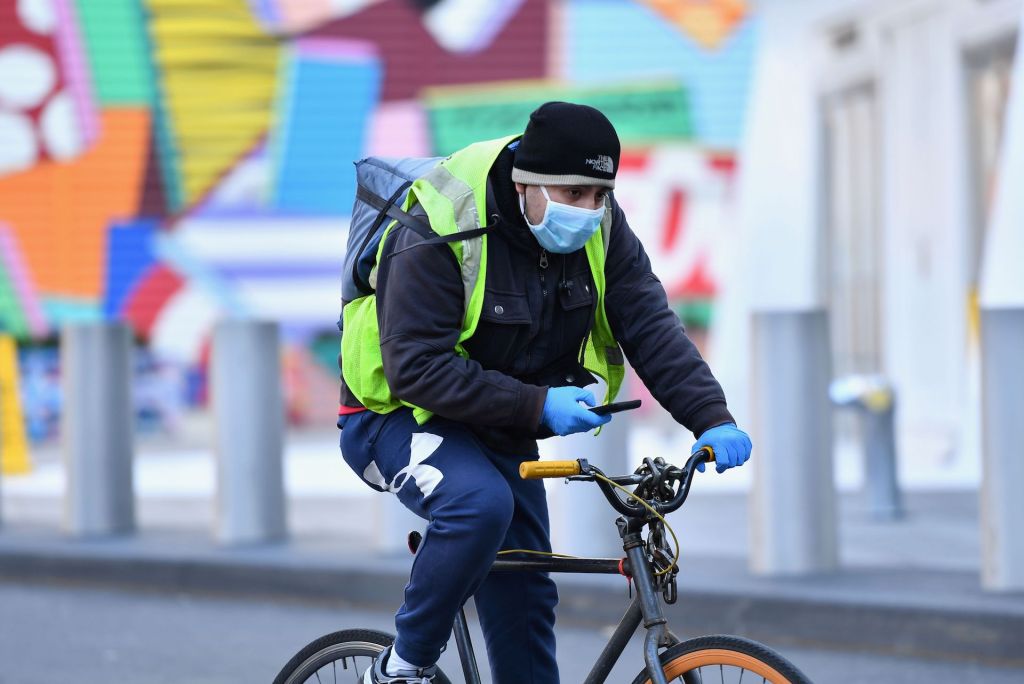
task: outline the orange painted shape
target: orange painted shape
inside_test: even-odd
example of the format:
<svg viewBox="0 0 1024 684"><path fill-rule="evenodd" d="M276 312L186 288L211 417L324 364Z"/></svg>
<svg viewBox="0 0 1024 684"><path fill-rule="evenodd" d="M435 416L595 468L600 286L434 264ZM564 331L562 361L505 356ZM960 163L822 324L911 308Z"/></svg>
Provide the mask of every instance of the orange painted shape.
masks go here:
<svg viewBox="0 0 1024 684"><path fill-rule="evenodd" d="M746 0L641 0L668 20L706 49L715 49L728 37L748 13L748 4Z"/></svg>
<svg viewBox="0 0 1024 684"><path fill-rule="evenodd" d="M0 220L9 223L21 244L28 268L42 296L97 298L101 297L106 265L106 234L111 221L134 216L143 184L151 115L147 109L108 109L101 113L101 134L95 144L80 156L68 162L44 162L25 172L0 177Z"/></svg>

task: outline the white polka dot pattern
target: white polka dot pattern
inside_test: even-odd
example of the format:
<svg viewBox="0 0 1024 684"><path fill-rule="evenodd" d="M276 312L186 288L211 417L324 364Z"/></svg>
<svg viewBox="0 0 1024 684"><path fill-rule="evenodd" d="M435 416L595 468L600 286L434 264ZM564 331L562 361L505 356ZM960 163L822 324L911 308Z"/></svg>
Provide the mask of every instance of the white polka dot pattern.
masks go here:
<svg viewBox="0 0 1024 684"><path fill-rule="evenodd" d="M38 154L38 145L31 121L28 117L21 114L0 111L0 174L12 173L30 168L36 161Z"/></svg>
<svg viewBox="0 0 1024 684"><path fill-rule="evenodd" d="M49 35L53 33L57 23L57 18L54 0L18 0L17 5L18 15L23 25L34 33L42 35Z"/></svg>
<svg viewBox="0 0 1024 684"><path fill-rule="evenodd" d="M12 44L0 50L0 105L10 109L28 110L36 107L42 103L55 87L57 80L57 71L52 59L45 53L28 45Z"/></svg>
<svg viewBox="0 0 1024 684"><path fill-rule="evenodd" d="M83 144L82 137L72 98L67 93L62 91L53 97L47 104L40 118L41 134L47 151L52 158L62 161L70 159L78 155L82 150Z"/></svg>

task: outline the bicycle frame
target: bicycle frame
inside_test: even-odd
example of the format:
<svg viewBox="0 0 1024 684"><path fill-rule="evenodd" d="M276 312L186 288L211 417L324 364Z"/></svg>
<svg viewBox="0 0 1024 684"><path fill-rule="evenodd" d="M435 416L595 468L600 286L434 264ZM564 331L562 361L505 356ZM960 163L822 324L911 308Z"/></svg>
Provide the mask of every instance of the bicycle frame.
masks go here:
<svg viewBox="0 0 1024 684"><path fill-rule="evenodd" d="M496 560L492 566L492 572L538 571L560 573L623 574L624 569L636 585L637 593L586 678L583 684L603 684L620 657L633 634L642 623L647 631L644 647L644 659L653 684L666 684L658 653L659 649L671 647L681 641L669 630L657 592L653 572L645 553L642 532L647 523L645 520L620 518L617 522L626 557L625 562L616 559L566 558L552 558L521 560ZM459 653L466 684L482 684L470 637L464 609L458 613L453 630Z"/></svg>

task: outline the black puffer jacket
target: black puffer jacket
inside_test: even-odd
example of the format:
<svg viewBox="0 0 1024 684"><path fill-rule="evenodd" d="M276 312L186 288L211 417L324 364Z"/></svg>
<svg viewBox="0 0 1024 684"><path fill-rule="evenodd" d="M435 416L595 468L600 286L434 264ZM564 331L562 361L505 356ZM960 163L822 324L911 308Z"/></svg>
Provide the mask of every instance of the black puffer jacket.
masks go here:
<svg viewBox="0 0 1024 684"><path fill-rule="evenodd" d="M499 451L521 455L537 453L536 439L551 435L540 423L547 387L588 384L595 380L579 363L580 349L594 319L595 289L584 249L564 256L543 251L524 222L511 176L514 150L504 150L490 172L495 204L487 208L496 227L489 233L484 303L478 330L464 345L471 358L462 358L453 351L461 330L464 292L457 262L448 244L428 245L386 256L425 240L417 232L405 228L393 229L386 242L377 280L378 314L384 370L393 394L444 417L468 424L485 443ZM676 420L697 435L709 428L732 420L720 386L668 306L664 289L654 274L642 245L630 228L620 207L613 201L614 220L607 254L605 305L613 333L639 377ZM350 407L360 404L342 384L342 403Z"/></svg>

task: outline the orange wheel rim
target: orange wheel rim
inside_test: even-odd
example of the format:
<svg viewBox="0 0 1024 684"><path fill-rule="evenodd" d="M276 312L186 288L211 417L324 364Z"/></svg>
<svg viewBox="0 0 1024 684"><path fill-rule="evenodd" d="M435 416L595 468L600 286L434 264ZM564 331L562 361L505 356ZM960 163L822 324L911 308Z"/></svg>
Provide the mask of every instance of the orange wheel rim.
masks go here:
<svg viewBox="0 0 1024 684"><path fill-rule="evenodd" d="M666 678L670 679L682 676L686 672L704 666L721 665L738 667L762 677L774 684L790 684L789 680L772 667L749 655L726 649L703 649L677 657L664 666L664 673ZM651 684L651 680L647 679L645 684Z"/></svg>

